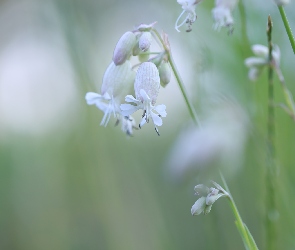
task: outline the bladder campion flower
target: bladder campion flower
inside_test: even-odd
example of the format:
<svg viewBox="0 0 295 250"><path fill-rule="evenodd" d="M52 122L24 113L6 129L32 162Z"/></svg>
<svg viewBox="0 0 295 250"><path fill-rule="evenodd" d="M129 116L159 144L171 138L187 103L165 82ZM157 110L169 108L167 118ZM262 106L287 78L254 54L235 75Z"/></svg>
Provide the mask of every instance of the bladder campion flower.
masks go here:
<svg viewBox="0 0 295 250"><path fill-rule="evenodd" d="M213 18L215 22L213 26L214 29L219 30L223 27L228 27L230 34L233 30L233 26L234 22L232 15L232 12L236 5L238 1L239 0L215 0L215 8L213 8L212 12Z"/></svg>
<svg viewBox="0 0 295 250"><path fill-rule="evenodd" d="M255 56L256 57L250 57L246 59L245 60L245 64L249 69L249 71L248 76L250 80L254 81L258 78L262 71L264 67L270 63L271 63L273 67L278 68L279 68L280 64L280 50L278 46L276 45L273 46L272 55L272 62L269 62L269 48L263 45L258 44L252 46L252 50Z"/></svg>
<svg viewBox="0 0 295 250"><path fill-rule="evenodd" d="M218 184L214 182L212 182L215 186L216 188L213 187L209 188L206 186L202 184L197 185L194 187L195 193L196 195L200 195L201 196L194 204L191 209L191 214L194 215L200 215L201 213L208 214L211 210L212 206L219 198L229 196L229 194Z"/></svg>
<svg viewBox="0 0 295 250"><path fill-rule="evenodd" d="M132 88L133 83L135 78L135 72L131 69L131 65L128 60L121 65L116 66L114 62L109 65L103 77L103 82L101 88L101 94L96 93L92 92L88 92L85 97L86 101L88 105L96 105L98 109L102 110L104 113L104 115L100 125L106 126L108 123L112 113L119 120L121 120L120 113L120 105L124 99L124 96L129 93ZM125 131L127 134L133 131L129 129Z"/></svg>
<svg viewBox="0 0 295 250"><path fill-rule="evenodd" d="M189 32L192 30L191 26L195 21L197 17L196 14L195 9L197 4L203 0L177 0L177 2L181 5L183 10L176 21L175 25L175 29L179 32L180 32L179 28L185 24L186 22L188 26L188 29L185 31ZM179 24L180 19L184 14L188 14L187 15L183 21Z"/></svg>
<svg viewBox="0 0 295 250"><path fill-rule="evenodd" d="M131 95L126 95L125 101L129 103L133 103L136 105L128 104L120 104L121 112L122 116L128 116L140 109L144 110L143 111L142 119L139 125L140 128L151 119L153 121L155 129L159 136L159 132L157 126L162 126L162 121L161 117L166 117L166 105L160 105L154 106L156 102L160 87L160 80L159 73L157 68L154 63L148 62L143 62L139 67L137 71L134 86L135 93L136 99ZM156 110L157 114L153 112Z"/></svg>

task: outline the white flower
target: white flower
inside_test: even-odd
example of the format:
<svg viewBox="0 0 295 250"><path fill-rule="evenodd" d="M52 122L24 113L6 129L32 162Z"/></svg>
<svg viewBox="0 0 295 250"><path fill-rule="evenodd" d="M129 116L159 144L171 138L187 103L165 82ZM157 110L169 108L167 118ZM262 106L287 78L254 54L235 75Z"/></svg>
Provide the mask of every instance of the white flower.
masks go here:
<svg viewBox="0 0 295 250"><path fill-rule="evenodd" d="M157 126L162 126L162 121L161 117L166 117L166 105L160 105L154 106L159 92L160 84L160 80L158 71L156 67L153 63L149 62L145 62L140 65L136 74L134 86L136 98L131 95L126 95L125 101L129 103L133 103L135 105L129 104L120 104L121 112L122 116L128 116L140 109L144 110L143 111L142 119L139 125L140 128L151 119L154 124L156 132L159 134Z"/></svg>
<svg viewBox="0 0 295 250"><path fill-rule="evenodd" d="M191 31L191 26L195 21L197 16L196 15L195 9L197 4L203 0L177 0L177 2L181 5L183 10L176 21L175 25L175 29L179 32L180 32L179 28L186 23L188 24L188 27L187 32ZM180 19L184 14L187 14L186 18L184 19L182 23L178 24Z"/></svg>
<svg viewBox="0 0 295 250"><path fill-rule="evenodd" d="M121 130L127 134L127 135L131 136L133 133L133 128L136 128L137 129L135 121L133 117L131 116L121 116L121 121L122 125L121 126Z"/></svg>
<svg viewBox="0 0 295 250"><path fill-rule="evenodd" d="M268 47L258 44L252 46L252 50L255 56L256 57L250 57L246 59L245 59L244 63L249 69L249 71L248 76L250 80L254 81L258 78L262 71L264 67L265 66L269 64L269 54L268 56L269 51ZM280 50L278 46L274 44L272 52L272 61L271 63L274 67L279 68L280 62Z"/></svg>
<svg viewBox="0 0 295 250"><path fill-rule="evenodd" d="M214 29L219 30L223 27L228 27L230 30L231 33L234 22L232 15L232 12L236 5L238 1L239 0L215 0L215 8L213 8L212 13L215 23L213 26Z"/></svg>
<svg viewBox="0 0 295 250"><path fill-rule="evenodd" d="M285 5L289 3L291 1L289 0L275 0L275 3L279 6Z"/></svg>
<svg viewBox="0 0 295 250"><path fill-rule="evenodd" d="M86 101L88 105L96 105L97 108L104 112L103 118L100 125L106 126L108 123L112 114L120 120L120 105L127 93L130 93L130 90L135 78L135 72L131 69L131 65L128 60L121 65L116 66L113 62L110 64L105 73L103 78L103 82L101 88L101 94L96 93L92 92L88 92L85 97Z"/></svg>
<svg viewBox="0 0 295 250"><path fill-rule="evenodd" d="M187 127L182 130L171 149L165 164L167 174L173 181L185 181L196 173L207 173L214 167L221 167L228 173L233 174L237 168L241 165L243 157L243 151L247 136L248 118L240 106L236 103L225 101L218 104L214 109L207 113L208 117L204 117L202 121L202 127L198 129L195 125L191 127Z"/></svg>

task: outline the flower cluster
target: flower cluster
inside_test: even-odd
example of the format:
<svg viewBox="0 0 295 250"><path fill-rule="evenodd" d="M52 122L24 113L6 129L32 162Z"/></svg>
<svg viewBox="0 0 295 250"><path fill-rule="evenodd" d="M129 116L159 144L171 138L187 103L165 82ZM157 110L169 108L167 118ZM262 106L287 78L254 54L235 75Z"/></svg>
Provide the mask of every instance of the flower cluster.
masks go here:
<svg viewBox="0 0 295 250"><path fill-rule="evenodd" d="M139 125L140 128L151 119L154 124L155 130L159 136L158 126L162 126L162 117L166 117L166 105L159 105L155 106L160 89L160 86L165 87L170 81L171 75L171 71L167 55L167 47L163 48L155 57L149 58L151 45L153 40L152 35L154 23L148 25L144 24L139 25L135 30L126 32L119 40L114 50L112 61L104 73L100 94L92 92L88 92L85 97L86 101L88 105L94 105L105 113L100 124L106 127L112 115L118 120L115 124L122 123L121 129L128 135L132 135L136 123L134 119L131 115L137 110L142 109L143 111L142 119ZM132 65L131 59L136 56L140 62L139 67L135 73L134 69L137 65ZM169 47L166 33L162 37ZM123 104L124 100L128 103ZM135 92L135 97L132 96Z"/></svg>
<svg viewBox="0 0 295 250"><path fill-rule="evenodd" d="M236 5L238 1L239 0L215 0L215 6L212 10L212 14L215 24L214 22L213 28L219 31L222 27L226 27L230 29L229 30L230 34L233 30L233 26L234 22L232 15L232 12ZM187 24L187 32L189 32L193 29L191 27L197 18L195 10L196 9L196 5L202 1L203 0L177 0L177 2L181 5L183 10L182 12L176 21L175 25L175 29L179 32L180 32L179 28L185 24ZM186 16L183 21L179 24L181 17L185 14L186 14Z"/></svg>
<svg viewBox="0 0 295 250"><path fill-rule="evenodd" d="M212 206L216 200L217 201L220 197L225 197L230 195L220 186L220 185L214 182L211 182L214 184L215 188L213 187L209 188L206 186L202 184L200 184L194 187L195 195L199 195L200 197L194 204L191 209L191 214L194 215L200 215L201 213L208 214L211 210Z"/></svg>
<svg viewBox="0 0 295 250"><path fill-rule="evenodd" d="M258 78L265 66L270 64L275 68L279 68L280 64L280 50L278 46L277 45L273 45L272 56L272 60L270 63L269 58L269 48L263 45L257 44L252 46L252 50L255 56L256 57L250 57L245 60L245 64L249 69L249 71L248 76L250 80L254 81Z"/></svg>

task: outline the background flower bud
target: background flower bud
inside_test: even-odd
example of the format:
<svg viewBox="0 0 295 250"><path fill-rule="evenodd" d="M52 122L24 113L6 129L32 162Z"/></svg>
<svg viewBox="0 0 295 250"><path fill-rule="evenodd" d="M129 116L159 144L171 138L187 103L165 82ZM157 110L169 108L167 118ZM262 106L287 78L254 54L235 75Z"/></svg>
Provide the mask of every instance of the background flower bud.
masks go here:
<svg viewBox="0 0 295 250"><path fill-rule="evenodd" d="M171 70L170 66L168 62L163 61L159 67L158 70L159 68L160 83L162 87L166 87L166 85L170 82L171 78Z"/></svg>
<svg viewBox="0 0 295 250"><path fill-rule="evenodd" d="M113 56L113 61L115 64L116 65L120 65L124 63L131 55L134 47L136 44L136 37L134 33L129 31L125 33L124 33L122 37L119 40L115 48Z"/></svg>
<svg viewBox="0 0 295 250"><path fill-rule="evenodd" d="M149 97L151 99L153 106L156 102L156 100L159 92L160 84L160 80L159 73L157 68L154 63L148 62L143 62L139 67L137 71L134 86L136 96L138 100L144 101L140 93L140 90L143 89Z"/></svg>
<svg viewBox="0 0 295 250"><path fill-rule="evenodd" d="M139 47L141 50L142 51L146 52L150 47L152 40L152 36L150 32L143 32L139 39Z"/></svg>
<svg viewBox="0 0 295 250"><path fill-rule="evenodd" d="M209 188L206 186L202 184L199 184L195 186L194 189L194 190L197 195L206 196L207 196L209 192Z"/></svg>

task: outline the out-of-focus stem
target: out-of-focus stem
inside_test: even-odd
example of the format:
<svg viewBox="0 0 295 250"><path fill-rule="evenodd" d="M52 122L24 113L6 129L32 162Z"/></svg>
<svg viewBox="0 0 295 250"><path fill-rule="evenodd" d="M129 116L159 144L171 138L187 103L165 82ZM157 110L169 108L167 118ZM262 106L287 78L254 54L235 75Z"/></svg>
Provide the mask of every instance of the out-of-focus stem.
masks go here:
<svg viewBox="0 0 295 250"><path fill-rule="evenodd" d="M290 26L284 9L283 6L278 6L279 11L283 22L288 36L291 44L292 50L293 48L293 52L295 55L295 40Z"/></svg>
<svg viewBox="0 0 295 250"><path fill-rule="evenodd" d="M272 21L270 16L268 16L267 35L268 40L269 56L268 79L268 108L267 131L267 142L266 177L266 219L265 217L266 225L266 249L271 250L276 250L276 228L274 219L272 215L276 212L276 194L275 190L276 174L275 151L275 111L273 103L274 103L274 95L273 72L273 67L271 63L273 58L272 57L272 48L273 50L272 41Z"/></svg>

